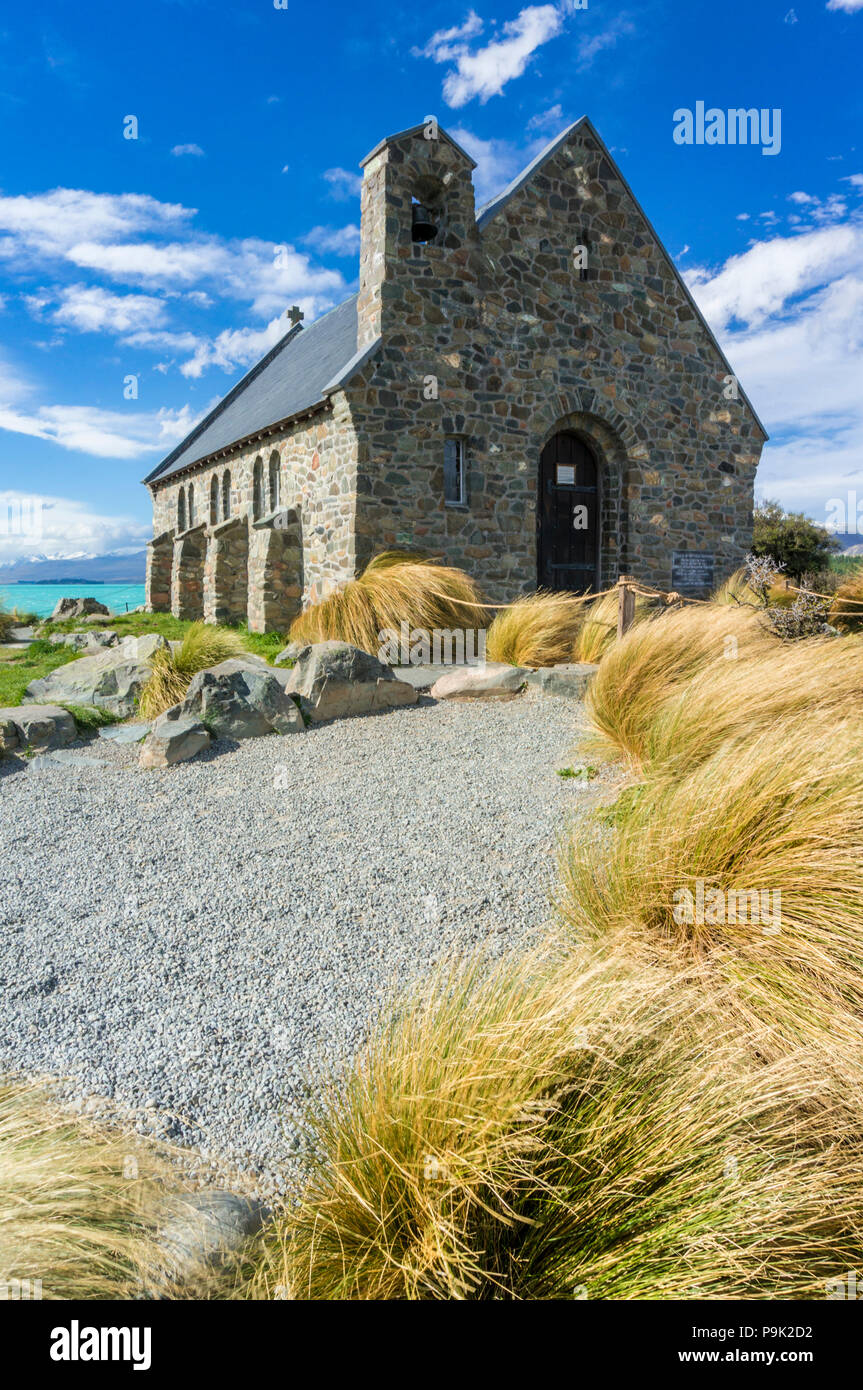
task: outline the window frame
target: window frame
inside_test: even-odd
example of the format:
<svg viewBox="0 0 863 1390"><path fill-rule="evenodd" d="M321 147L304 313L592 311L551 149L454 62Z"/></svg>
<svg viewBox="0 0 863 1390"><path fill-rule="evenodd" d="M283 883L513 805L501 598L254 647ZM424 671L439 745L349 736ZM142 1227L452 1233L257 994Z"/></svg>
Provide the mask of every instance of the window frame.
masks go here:
<svg viewBox="0 0 863 1390"><path fill-rule="evenodd" d="M468 508L466 456L466 443L463 436L451 435L444 438L444 475L443 498L445 507L460 508ZM448 446L454 446L457 452L459 491L458 497L451 498L447 496L447 474L446 451Z"/></svg>

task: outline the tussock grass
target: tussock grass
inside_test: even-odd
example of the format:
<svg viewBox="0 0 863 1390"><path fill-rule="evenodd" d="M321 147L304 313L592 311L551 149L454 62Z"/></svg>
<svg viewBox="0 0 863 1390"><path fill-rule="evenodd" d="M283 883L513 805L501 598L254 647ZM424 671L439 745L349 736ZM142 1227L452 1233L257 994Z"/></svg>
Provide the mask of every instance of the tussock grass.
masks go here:
<svg viewBox="0 0 863 1390"><path fill-rule="evenodd" d="M134 1297L155 1273L157 1258L153 1241L154 1219L166 1170L150 1149L135 1141L104 1133L54 1104L44 1087L6 1080L0 1082L0 1282L41 1279L43 1299L113 1299Z"/></svg>
<svg viewBox="0 0 863 1390"><path fill-rule="evenodd" d="M828 620L834 626L844 632L858 632L863 630L863 565L847 575L837 587Z"/></svg>
<svg viewBox="0 0 863 1390"><path fill-rule="evenodd" d="M482 605L482 595L475 581L463 571L431 561L409 557L403 552L384 552L372 560L361 576L348 582L321 602L309 608L294 620L289 633L291 641L313 643L328 640L342 640L374 655L382 647L378 633L387 628L398 633L403 620L412 628L426 631L478 629L488 626L491 614Z"/></svg>
<svg viewBox="0 0 863 1390"><path fill-rule="evenodd" d="M611 592L584 607L583 620L577 634L572 661L597 664L617 640L619 598L616 592ZM641 623L651 613L651 602L637 594L633 625Z"/></svg>
<svg viewBox="0 0 863 1390"><path fill-rule="evenodd" d="M513 605L498 612L488 629L486 655L490 661L507 662L515 666L542 667L575 661L578 634L584 620L585 609L594 606L586 604L573 594L540 590L516 601Z"/></svg>
<svg viewBox="0 0 863 1390"><path fill-rule="evenodd" d="M142 717L152 719L184 699L193 675L229 658L241 656L245 650L241 635L229 629L216 627L196 621L186 632L176 653L170 648L157 651L152 662L152 674L141 693L139 708Z"/></svg>
<svg viewBox="0 0 863 1390"><path fill-rule="evenodd" d="M746 566L738 568L712 593L712 602L723 604L744 604L755 605L759 603L758 596L749 584Z"/></svg>
<svg viewBox="0 0 863 1390"><path fill-rule="evenodd" d="M316 1092L314 1166L304 1198L272 1230L247 1296L272 1297L278 1288L297 1299L796 1298L824 1296L824 1281L859 1263L863 1189L863 1160L852 1118L802 1054L760 1064L722 1025L722 1007L655 969L632 970L619 959L591 960L544 948L491 964L475 960L445 970L406 1000L376 1032L345 1079L333 1078Z"/></svg>
<svg viewBox="0 0 863 1390"><path fill-rule="evenodd" d="M755 735L778 726L783 720L808 715L815 727L835 717L863 720L863 641L813 638L791 644L771 647L764 653L713 662L664 704L644 734L643 768L651 776L682 776L731 741L738 745Z"/></svg>
<svg viewBox="0 0 863 1390"><path fill-rule="evenodd" d="M859 1082L863 1039L863 763L859 750L860 719L817 722L808 715L785 719L742 743L727 742L685 777L650 779L624 797L613 835L590 841L569 839L562 854L561 911L578 938L623 945L634 953L645 947L649 956L688 964L705 982L716 977L730 987L729 1003L742 1037L768 1036L769 1046L782 1049L803 1042L820 1045L835 1065L841 1055L847 1084ZM745 906L732 921L727 893L760 894L754 922ZM700 881L706 898L700 921L693 902ZM716 903L713 889L725 895Z"/></svg>
<svg viewBox="0 0 863 1390"><path fill-rule="evenodd" d="M638 767L645 752L646 734L661 708L695 676L716 661L730 667L725 653L745 654L758 651L778 650L779 641L766 630L758 614L748 608L719 604L666 611L631 628L625 637L608 648L586 695L586 709L594 734L590 742L593 751L612 757L623 756Z"/></svg>

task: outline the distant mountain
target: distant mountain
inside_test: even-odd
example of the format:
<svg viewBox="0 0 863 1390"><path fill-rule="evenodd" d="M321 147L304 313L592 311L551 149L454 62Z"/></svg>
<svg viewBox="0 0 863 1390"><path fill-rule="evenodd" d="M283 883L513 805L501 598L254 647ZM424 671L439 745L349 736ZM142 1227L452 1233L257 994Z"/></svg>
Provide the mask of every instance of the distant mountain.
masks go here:
<svg viewBox="0 0 863 1390"><path fill-rule="evenodd" d="M858 555L863 554L863 534L857 533L844 533L837 536L840 541L841 549L837 554Z"/></svg>
<svg viewBox="0 0 863 1390"><path fill-rule="evenodd" d="M48 583L64 580L68 581L143 584L145 580L146 552L142 550L130 553L70 556L51 558L44 556L29 557L0 565L0 585L26 581L38 583Z"/></svg>

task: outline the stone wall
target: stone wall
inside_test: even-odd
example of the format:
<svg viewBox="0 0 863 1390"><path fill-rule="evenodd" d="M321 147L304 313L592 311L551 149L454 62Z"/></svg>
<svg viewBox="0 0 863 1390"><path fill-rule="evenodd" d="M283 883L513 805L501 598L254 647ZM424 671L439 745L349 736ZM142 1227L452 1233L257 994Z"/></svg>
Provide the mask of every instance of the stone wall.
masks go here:
<svg viewBox="0 0 863 1390"><path fill-rule="evenodd" d="M665 255L592 135L578 130L480 231L471 223L466 203L464 158L442 139L437 148L415 134L389 144L366 165L364 213L371 236L383 239L381 255L364 246L365 266L377 268L382 283L377 297L363 284L369 321L383 333L383 345L347 393L359 439L358 555L396 543L430 550L475 573L495 601L536 587L536 484L541 448L559 429L575 429L595 451L601 472L603 587L624 570L664 588L671 587L671 554L676 549L715 553L717 579L737 567L750 544L753 480L764 437L743 399L723 397L727 367L698 318ZM424 169L454 189L454 206L434 244L414 245L410 237L410 197ZM464 509L443 504L443 438L461 436L467 458L468 498ZM575 245L587 245L587 279L574 268ZM437 381L437 397L429 398L429 377Z"/></svg>

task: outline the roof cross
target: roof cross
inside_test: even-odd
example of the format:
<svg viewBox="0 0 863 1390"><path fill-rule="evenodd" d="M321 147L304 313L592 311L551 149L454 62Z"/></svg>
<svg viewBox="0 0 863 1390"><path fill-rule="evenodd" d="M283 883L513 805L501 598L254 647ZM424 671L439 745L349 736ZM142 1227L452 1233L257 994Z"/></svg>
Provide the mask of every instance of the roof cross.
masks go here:
<svg viewBox="0 0 863 1390"><path fill-rule="evenodd" d="M292 321L292 326L296 327L304 318L304 313L300 310L298 306L294 305L290 309L286 310L286 316Z"/></svg>

